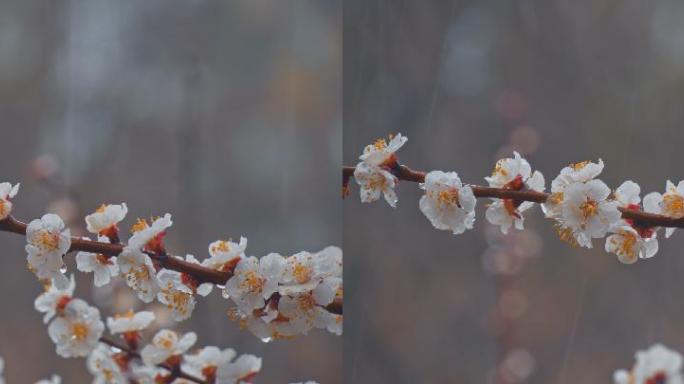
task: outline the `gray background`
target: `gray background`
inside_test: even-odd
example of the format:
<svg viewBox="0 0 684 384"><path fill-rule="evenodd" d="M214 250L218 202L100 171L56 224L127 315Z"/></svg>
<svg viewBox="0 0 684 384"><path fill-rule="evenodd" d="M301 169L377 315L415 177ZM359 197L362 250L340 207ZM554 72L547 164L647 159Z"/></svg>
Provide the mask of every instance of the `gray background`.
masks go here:
<svg viewBox="0 0 684 384"><path fill-rule="evenodd" d="M567 163L602 157L607 165L601 178L614 188L629 177L640 183L644 191L663 190L667 177L677 182L684 177L681 161L684 84L684 4L676 1L426 1L352 0L345 2L344 25L344 163L354 165L364 145L396 131L410 138L398 154L401 162L421 170L456 170L466 182L483 184L496 159L519 149L547 178L547 184ZM594 250L574 248L560 241L537 207L528 212L524 235L500 237L484 219L485 200L479 200L476 228L459 237L433 228L417 207L421 193L416 184L405 182L398 186L399 202L395 211L384 202L360 204L356 184L344 204L344 223L346 306L345 366L348 382L435 383L489 383L504 357L518 348L517 358L504 364L505 377L497 382L557 383L609 383L614 369L631 367L634 351L659 341L684 352L684 311L680 291L684 234L680 231L667 241L661 234L661 249L656 258L627 267L602 250L604 243L596 240ZM509 275L489 274L492 261Z"/></svg>
<svg viewBox="0 0 684 384"><path fill-rule="evenodd" d="M16 217L27 221L49 211L61 213L76 235L84 231L83 216L105 202L128 202L130 213L122 228L127 234L136 217L173 213L174 224L167 237L168 249L176 253L188 252L202 259L211 240L245 235L249 240L248 253L259 257L274 250L286 254L301 250L317 250L327 245L341 245L341 205L339 198L339 168L341 160L341 3L332 1L22 1L0 3L0 172L3 180L23 183L15 208ZM32 302L42 288L26 267L22 238L11 234L0 234L3 264L0 273L0 302L3 309L0 355L5 358L8 383L28 383L58 372L66 383L89 382L84 359L60 359ZM258 382L267 383L315 379L323 383L341 383L341 338L319 331L295 340L264 344L229 320L225 312L230 305L216 291L207 299L200 299L192 319L182 323L177 329L197 331L200 345L218 345L265 358ZM92 289L92 275L78 273L77 295L99 306L105 315L139 304L125 287ZM48 180L38 180L35 174L51 162L59 167ZM69 269L76 269L70 255Z"/></svg>

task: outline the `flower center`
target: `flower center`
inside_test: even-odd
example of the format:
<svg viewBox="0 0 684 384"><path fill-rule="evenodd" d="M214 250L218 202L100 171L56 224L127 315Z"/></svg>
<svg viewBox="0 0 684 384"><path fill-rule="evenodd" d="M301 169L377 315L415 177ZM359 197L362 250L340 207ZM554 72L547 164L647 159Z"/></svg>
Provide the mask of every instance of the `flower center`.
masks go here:
<svg viewBox="0 0 684 384"><path fill-rule="evenodd" d="M297 283L302 284L308 282L311 278L312 272L311 268L301 263L297 263L293 269L293 274Z"/></svg>
<svg viewBox="0 0 684 384"><path fill-rule="evenodd" d="M679 217L684 216L684 197L678 194L668 194L663 195L663 199L664 211L672 216Z"/></svg>
<svg viewBox="0 0 684 384"><path fill-rule="evenodd" d="M40 234L38 240L39 244L48 250L54 250L58 249L59 245L59 234L43 230Z"/></svg>
<svg viewBox="0 0 684 384"><path fill-rule="evenodd" d="M81 341L85 340L88 334L89 329L87 325L82 323L73 323L72 328L72 332L73 338L77 340L77 341Z"/></svg>
<svg viewBox="0 0 684 384"><path fill-rule="evenodd" d="M138 218L135 224L131 227L131 232L134 233L141 231L149 227L149 225L145 219Z"/></svg>
<svg viewBox="0 0 684 384"><path fill-rule="evenodd" d="M109 205L103 204L101 206L97 208L95 212L98 213L103 213L108 206Z"/></svg>
<svg viewBox="0 0 684 384"><path fill-rule="evenodd" d="M618 249L618 252L627 256L631 258L635 256L635 252L634 245L636 244L637 240L636 236L632 233L626 231L621 233L623 239L622 243Z"/></svg>
<svg viewBox="0 0 684 384"><path fill-rule="evenodd" d="M459 194L458 189L454 188L450 188L445 190L439 191L437 195L437 199L438 203L445 205L451 206L459 204Z"/></svg>
<svg viewBox="0 0 684 384"><path fill-rule="evenodd" d="M244 279L241 285L242 288L250 291L251 292L261 292L263 288L266 280L261 277L254 271L247 271L245 275Z"/></svg>
<svg viewBox="0 0 684 384"><path fill-rule="evenodd" d="M222 240L212 245L210 251L213 255L213 253L224 252L229 252L230 248L230 247L227 241Z"/></svg>
<svg viewBox="0 0 684 384"><path fill-rule="evenodd" d="M570 166L573 170L578 171L582 169L591 162L587 160L588 161L584 161L572 164Z"/></svg>
<svg viewBox="0 0 684 384"><path fill-rule="evenodd" d="M585 202L580 205L580 210L585 220L589 219L597 215L599 206L597 201L588 198Z"/></svg>

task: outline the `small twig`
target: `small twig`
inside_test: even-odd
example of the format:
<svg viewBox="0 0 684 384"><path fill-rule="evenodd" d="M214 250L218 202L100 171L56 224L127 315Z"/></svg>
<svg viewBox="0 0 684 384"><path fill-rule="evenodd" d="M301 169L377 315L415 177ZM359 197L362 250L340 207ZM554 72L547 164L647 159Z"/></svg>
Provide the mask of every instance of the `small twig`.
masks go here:
<svg viewBox="0 0 684 384"><path fill-rule="evenodd" d="M475 197L484 198L494 198L509 199L519 201L528 201L538 203L544 203L551 195L547 193L525 190L520 191L474 185L470 185ZM628 208L618 207L622 214L622 218L633 220L636 226L648 228L653 227L671 227L684 228L684 218L673 218L661 215L627 209ZM390 170L400 180L422 183L425 179L426 172L413 170L403 165ZM355 167L347 166L343 166L343 180L349 180L353 175Z"/></svg>

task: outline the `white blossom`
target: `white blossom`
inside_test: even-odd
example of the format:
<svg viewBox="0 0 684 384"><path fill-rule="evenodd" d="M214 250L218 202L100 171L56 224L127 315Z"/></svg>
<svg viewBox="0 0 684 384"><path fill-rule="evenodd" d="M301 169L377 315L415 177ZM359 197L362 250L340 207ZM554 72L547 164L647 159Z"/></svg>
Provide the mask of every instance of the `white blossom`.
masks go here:
<svg viewBox="0 0 684 384"><path fill-rule="evenodd" d="M388 144L384 139L377 139L373 144L367 145L364 149L363 154L358 158L363 162L369 165L375 166L379 166L396 161L395 154L409 139L399 133L396 135L390 135L390 140Z"/></svg>
<svg viewBox="0 0 684 384"><path fill-rule="evenodd" d="M176 321L181 321L187 319L191 316L195 306L194 290L183 282L183 274L179 272L166 269L162 269L158 273L157 277L161 288L157 294L157 298L160 303L165 305L171 312L172 318Z"/></svg>
<svg viewBox="0 0 684 384"><path fill-rule="evenodd" d="M260 371L262 363L262 359L252 355L242 355L231 363L218 367L216 384L229 384L250 383L252 378Z"/></svg>
<svg viewBox="0 0 684 384"><path fill-rule="evenodd" d="M12 210L13 204L11 200L15 197L19 190L20 184L18 183L13 186L7 182L2 182L0 185L0 220L6 219L10 214Z"/></svg>
<svg viewBox="0 0 684 384"><path fill-rule="evenodd" d="M93 384L122 384L129 383L124 372L122 372L121 368L113 358L112 348L107 345L100 343L90 354L87 359L86 364L89 371L94 377Z"/></svg>
<svg viewBox="0 0 684 384"><path fill-rule="evenodd" d="M130 311L122 315L117 315L114 317L108 317L107 322L110 333L115 334L141 331L148 327L155 319L154 313L149 311L142 311L136 312Z"/></svg>
<svg viewBox="0 0 684 384"><path fill-rule="evenodd" d="M94 284L96 287L100 287L110 283L112 277L119 275L119 269L116 256L108 256L107 255L81 251L76 254L77 270L88 273L92 272L94 277ZM97 241L104 243L109 243L109 238L101 235Z"/></svg>
<svg viewBox="0 0 684 384"><path fill-rule="evenodd" d="M75 289L75 283L74 276L71 275L68 285L63 289L59 289L54 283L46 287L46 291L37 297L34 303L35 309L40 312L45 313L43 320L46 324L59 312L63 310L65 305L71 300Z"/></svg>
<svg viewBox="0 0 684 384"><path fill-rule="evenodd" d="M272 253L259 259L252 257L248 257L240 260L236 267L233 275L226 284L224 291L226 296L231 298L242 310L247 312L264 306L266 300L274 293L278 291L278 284L282 276L285 266L285 259L280 255L276 253Z"/></svg>
<svg viewBox="0 0 684 384"><path fill-rule="evenodd" d="M162 363L174 356L182 355L195 344L197 337L194 332L185 333L181 338L175 332L165 329L161 329L154 337L151 344L146 345L140 353L145 364L150 365L157 365Z"/></svg>
<svg viewBox="0 0 684 384"><path fill-rule="evenodd" d="M531 168L526 159L522 158L518 152L514 152L514 158L507 158L499 160L491 176L485 178L490 187L500 188L508 190L528 190L542 192L545 188L545 181L543 175L538 171L532 173ZM517 202L511 199L495 199L488 207L485 214L488 221L492 224L499 226L502 232L506 234L513 225L518 231L524 228L523 224L524 220L522 213L533 206L535 204L529 201Z"/></svg>
<svg viewBox="0 0 684 384"><path fill-rule="evenodd" d="M70 229L65 229L64 223L58 215L52 214L45 214L39 219L35 219L28 224L26 231L27 244L25 248L28 254L27 259L29 267L36 275L40 279L53 279L55 285L62 288L68 285L69 281L61 270L64 265L62 257L69 249L71 245Z"/></svg>
<svg viewBox="0 0 684 384"><path fill-rule="evenodd" d="M317 253L312 253L304 251L291 256L286 259L286 264L279 290L282 295L300 293L312 290L328 277L341 277L342 273L342 251L339 247L330 246Z"/></svg>
<svg viewBox="0 0 684 384"><path fill-rule="evenodd" d="M668 179L666 183L665 193L661 194L657 192L650 193L644 197L644 210L650 213L659 214L673 218L680 218L684 217L684 180L679 182L676 186ZM675 230L672 226L665 229L665 237L669 238Z"/></svg>
<svg viewBox="0 0 684 384"><path fill-rule="evenodd" d="M166 233L166 229L172 226L171 215L167 213L162 217L155 219L150 226L144 219L138 219L137 223L133 226L133 234L128 242L128 247L135 249L149 251L155 253L163 253L164 251L162 241L163 237Z"/></svg>
<svg viewBox="0 0 684 384"><path fill-rule="evenodd" d="M97 345L98 341L104 330L104 324L100 318L100 314L98 309L90 306L82 300L78 299L72 299L65 307L61 315L55 318L50 324L48 328L48 332L50 337L57 347L57 352L60 356L67 357L83 357L89 354Z"/></svg>
<svg viewBox="0 0 684 384"><path fill-rule="evenodd" d="M585 183L577 182L570 184L565 188L563 201L561 207L561 215L558 219L561 228L559 232L564 240L575 241L580 245L588 248L592 247L591 239L604 237L612 227L619 222L622 213L617 209L618 203L607 199L610 194L610 189L600 180L595 179Z"/></svg>
<svg viewBox="0 0 684 384"><path fill-rule="evenodd" d="M360 198L362 202L367 203L377 201L382 195L386 201L391 207L395 207L398 200L397 194L394 190L398 181L397 177L393 175L390 171L382 167L370 165L364 162L360 162L355 168L353 176L360 188Z"/></svg>
<svg viewBox="0 0 684 384"><path fill-rule="evenodd" d="M562 205L565 189L570 185L576 183L585 183L597 177L602 171L604 167L603 161L599 158L598 163L588 161L572 164L562 169L559 175L552 181L551 188L551 195L546 202L542 204L542 208L547 218L551 218L555 219L561 216Z"/></svg>
<svg viewBox="0 0 684 384"><path fill-rule="evenodd" d="M229 348L222 350L214 346L208 346L203 348L194 354L185 355L184 360L186 363L183 368L190 371L195 372L209 382L214 382L218 368L228 365L235 358L236 353L233 349Z"/></svg>
<svg viewBox="0 0 684 384"><path fill-rule="evenodd" d="M218 270L224 271L228 268L233 267L238 260L245 257L245 251L247 244L247 239L241 236L239 243L235 243L231 241L219 240L212 242L209 246L209 251L210 257L203 260L201 264L206 267Z"/></svg>
<svg viewBox="0 0 684 384"><path fill-rule="evenodd" d="M121 274L126 280L128 286L132 288L143 302L148 303L154 300L159 290L159 284L154 265L150 257L142 252L137 248L133 248L126 246L117 258L117 262Z"/></svg>
<svg viewBox="0 0 684 384"><path fill-rule="evenodd" d="M419 208L435 228L443 230L449 230L456 234L460 234L474 227L476 199L470 186L462 184L456 172L431 171L425 177L425 182L419 185L425 192L419 202Z"/></svg>
<svg viewBox="0 0 684 384"><path fill-rule="evenodd" d="M682 356L677 352L669 349L661 344L655 344L648 349L643 351L638 351L635 353L636 363L630 371L624 370L619 370L614 373L613 379L615 384L680 384L684 383L682 376Z"/></svg>
<svg viewBox="0 0 684 384"><path fill-rule="evenodd" d="M97 209L94 213L86 216L85 219L87 226L87 230L92 233L104 236L109 236L118 235L118 231L117 224L124 219L128 211L127 206L124 202L119 205L111 204L103 205Z"/></svg>

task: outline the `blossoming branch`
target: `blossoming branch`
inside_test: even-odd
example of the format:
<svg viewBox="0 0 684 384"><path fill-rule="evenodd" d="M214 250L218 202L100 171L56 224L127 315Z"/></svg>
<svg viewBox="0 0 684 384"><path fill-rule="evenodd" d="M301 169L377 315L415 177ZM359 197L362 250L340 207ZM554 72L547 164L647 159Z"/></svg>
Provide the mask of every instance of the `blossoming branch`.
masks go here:
<svg viewBox="0 0 684 384"><path fill-rule="evenodd" d="M473 228L477 198L491 198L485 213L486 220L506 233L512 228L524 229L524 212L536 204L540 204L546 217L552 220L562 240L591 249L593 239L606 237L605 250L616 254L622 263L634 263L640 258L650 258L658 251L657 230L665 226L665 237L669 237L676 228L684 228L684 180L677 185L667 181L664 193L652 192L641 199L639 185L631 180L626 181L613 191L598 178L605 166L601 159L597 163L586 161L566 166L551 183L551 193L545 193L545 179L541 172L532 170L528 161L515 152L513 157L498 160L490 177L484 177L489 186L468 185L463 183L456 172L431 171L427 172L413 170L399 163L396 153L408 140L399 133L388 141L381 139L365 147L356 167L343 166L343 196L349 195L349 182L352 177L359 184L361 201L365 203L376 201L382 196L390 206L396 207L398 199L395 189L400 180L420 183L420 188L425 191L419 202L419 208L435 228L458 234Z"/></svg>
<svg viewBox="0 0 684 384"><path fill-rule="evenodd" d="M245 255L247 239L241 237L238 243L228 240L217 240L208 246L209 256L200 262L191 254L182 258L168 253L163 240L173 223L170 214L148 221L140 219L134 224L127 244L122 243L118 226L129 211L125 203L104 205L85 218L88 231L97 237L97 241L73 237L59 215L47 214L26 224L11 216L13 201L20 186L0 182L0 230L25 235L28 267L45 286L45 292L36 299L34 308L43 313L49 336L55 344L57 353L63 357L87 357L87 366L97 382L110 383L248 383L261 368L261 359L251 355L236 356L235 351L211 346L190 352L197 338L193 331L180 336L170 329L162 329L141 350L142 332L154 319L153 312L128 313L106 319L110 334L120 334L122 343L103 335L105 328L98 309L73 296L75 288L73 276L67 278L63 257L69 252L76 251L77 270L93 274L95 287L102 287L120 275L143 303L149 303L156 299L170 310L172 319L179 322L190 318L196 305L196 296L208 296L216 285L224 298L232 300L235 306L229 309L229 317L264 341L293 337L319 327L337 335L342 334L342 250L331 246L317 252L300 252L287 257L274 252L260 258ZM59 383L59 376L43 382Z"/></svg>

